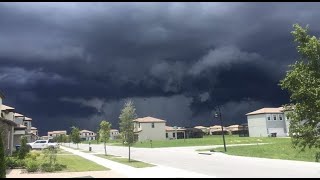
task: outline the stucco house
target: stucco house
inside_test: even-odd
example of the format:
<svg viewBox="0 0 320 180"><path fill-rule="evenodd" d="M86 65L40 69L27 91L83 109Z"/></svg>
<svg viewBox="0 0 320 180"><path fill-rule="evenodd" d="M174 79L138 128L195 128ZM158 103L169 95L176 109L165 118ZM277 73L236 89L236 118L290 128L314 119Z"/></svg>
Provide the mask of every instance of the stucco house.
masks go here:
<svg viewBox="0 0 320 180"><path fill-rule="evenodd" d="M32 142L34 141L31 128L32 126L32 119L25 116L19 113L15 112L14 115L14 122L18 124L18 125L15 129L14 144L16 145L20 144L20 140L22 136L26 136L28 142Z"/></svg>
<svg viewBox="0 0 320 180"><path fill-rule="evenodd" d="M39 139L38 132L38 131L36 127L31 127L31 141L33 142Z"/></svg>
<svg viewBox="0 0 320 180"><path fill-rule="evenodd" d="M246 114L248 123L249 135L251 137L267 137L273 134L276 134L276 136L287 136L288 132L287 126L288 126L285 121L284 116L283 107L278 107L276 108L263 108Z"/></svg>
<svg viewBox="0 0 320 180"><path fill-rule="evenodd" d="M210 127L209 131L210 135L221 135L222 133L222 129L220 125L213 125L215 126L210 126ZM224 134L227 134L227 130L228 131L226 127L223 127L223 130Z"/></svg>
<svg viewBox="0 0 320 180"><path fill-rule="evenodd" d="M165 126L166 134L166 139L185 139L186 137L186 129L179 127L177 127Z"/></svg>
<svg viewBox="0 0 320 180"><path fill-rule="evenodd" d="M48 134L48 139L51 139L60 135L67 135L67 131L65 130L60 130L58 131L49 131Z"/></svg>
<svg viewBox="0 0 320 180"><path fill-rule="evenodd" d="M165 130L166 121L161 119L159 119L152 117L144 117L142 118L138 118L134 120L133 119L134 125L135 138L139 141L152 140L165 140L166 138L166 128Z"/></svg>
<svg viewBox="0 0 320 180"><path fill-rule="evenodd" d="M116 139L120 136L119 131L120 130L115 129L111 129L110 132L110 140L112 140Z"/></svg>
<svg viewBox="0 0 320 180"><path fill-rule="evenodd" d="M204 133L205 134L209 134L210 132L210 128L209 127L199 126L195 126L194 128L202 130Z"/></svg>
<svg viewBox="0 0 320 180"><path fill-rule="evenodd" d="M10 155L12 154L14 148L13 147L14 127L18 126L17 125L16 123L9 118L9 113L11 116L12 112L12 108L11 107L7 109L8 106L5 106L2 104L4 97L2 93L0 93L0 116L1 114L0 121L0 125L1 135L2 141L4 145L5 154ZM8 118L10 119L5 119Z"/></svg>
<svg viewBox="0 0 320 180"><path fill-rule="evenodd" d="M81 130L79 135L80 135L81 140L85 141L96 140L96 133L93 132L88 130Z"/></svg>

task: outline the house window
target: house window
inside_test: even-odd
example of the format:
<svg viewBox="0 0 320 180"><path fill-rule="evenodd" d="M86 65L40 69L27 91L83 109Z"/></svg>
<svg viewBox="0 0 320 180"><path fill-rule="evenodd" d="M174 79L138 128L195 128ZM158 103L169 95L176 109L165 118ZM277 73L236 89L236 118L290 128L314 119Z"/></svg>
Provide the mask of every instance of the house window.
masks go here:
<svg viewBox="0 0 320 180"><path fill-rule="evenodd" d="M273 115L273 120L277 120L277 116L275 115Z"/></svg>
<svg viewBox="0 0 320 180"><path fill-rule="evenodd" d="M279 120L282 121L283 119L282 115L279 115Z"/></svg>
<svg viewBox="0 0 320 180"><path fill-rule="evenodd" d="M138 124L140 129L140 127L141 127L139 122Z"/></svg>
<svg viewBox="0 0 320 180"><path fill-rule="evenodd" d="M269 115L267 115L267 120L271 120L271 116Z"/></svg>
<svg viewBox="0 0 320 180"><path fill-rule="evenodd" d="M166 133L166 138L168 138L168 133Z"/></svg>
<svg viewBox="0 0 320 180"><path fill-rule="evenodd" d="M152 128L156 127L155 126L153 122L152 124Z"/></svg>
<svg viewBox="0 0 320 180"><path fill-rule="evenodd" d="M26 123L25 121L24 126L26 126L27 128L28 124L27 121Z"/></svg>
<svg viewBox="0 0 320 180"><path fill-rule="evenodd" d="M173 138L175 138L175 133L173 133Z"/></svg>

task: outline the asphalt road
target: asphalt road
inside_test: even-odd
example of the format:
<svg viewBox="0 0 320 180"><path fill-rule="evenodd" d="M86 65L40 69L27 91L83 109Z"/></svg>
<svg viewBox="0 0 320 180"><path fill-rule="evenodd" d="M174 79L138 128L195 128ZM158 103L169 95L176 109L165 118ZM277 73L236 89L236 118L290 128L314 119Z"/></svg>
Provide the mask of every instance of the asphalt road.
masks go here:
<svg viewBox="0 0 320 180"><path fill-rule="evenodd" d="M274 178L278 177L283 178L315 178L320 177L320 163L271 159L261 158L244 157L227 155L219 152L210 153L210 155L202 154L195 151L197 149L208 148L208 146L199 146L197 147L184 147L162 148L131 148L131 158L133 159L142 161L157 165L162 165L175 168L178 168L194 172L217 177L220 178L252 178L256 177L261 178ZM107 146L107 153L114 155L120 155L118 156L128 157L128 147ZM93 152L104 153L103 145L91 145ZM89 145L87 144L78 144L81 149L89 150ZM76 145L71 145L71 147L76 147ZM209 146L212 147L219 147L217 146Z"/></svg>

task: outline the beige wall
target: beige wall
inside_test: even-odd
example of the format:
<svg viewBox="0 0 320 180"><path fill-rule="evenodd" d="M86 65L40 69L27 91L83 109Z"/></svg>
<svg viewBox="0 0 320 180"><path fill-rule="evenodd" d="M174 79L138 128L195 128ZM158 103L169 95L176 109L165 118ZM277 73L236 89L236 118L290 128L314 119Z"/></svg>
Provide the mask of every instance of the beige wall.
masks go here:
<svg viewBox="0 0 320 180"><path fill-rule="evenodd" d="M6 112L4 114L4 118L8 120L12 120L13 122L14 118L14 112L4 111L2 112Z"/></svg>
<svg viewBox="0 0 320 180"><path fill-rule="evenodd" d="M140 128L142 131L138 133L138 141L153 140L164 140L166 139L165 122L160 122L162 123L156 122L154 124L154 128L152 128L152 123L140 123Z"/></svg>
<svg viewBox="0 0 320 180"><path fill-rule="evenodd" d="M112 140L116 139L119 135L119 131L110 131L110 139Z"/></svg>
<svg viewBox="0 0 320 180"><path fill-rule="evenodd" d="M14 127L1 120L0 121L0 129L2 132L2 138L1 136L5 149L5 153L7 154L11 154L13 149L13 134L14 129L13 129Z"/></svg>

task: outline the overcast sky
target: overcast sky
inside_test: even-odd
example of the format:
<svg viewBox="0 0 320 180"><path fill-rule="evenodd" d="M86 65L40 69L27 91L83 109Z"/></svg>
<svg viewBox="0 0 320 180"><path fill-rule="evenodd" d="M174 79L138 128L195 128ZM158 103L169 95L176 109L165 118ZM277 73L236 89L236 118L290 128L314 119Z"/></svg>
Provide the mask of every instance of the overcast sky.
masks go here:
<svg viewBox="0 0 320 180"><path fill-rule="evenodd" d="M211 113L217 105L221 106L225 124L237 124L246 122L246 113L264 107L277 107L289 102L287 93L278 86L279 80L283 78L290 64L295 62L298 57L291 33L293 24L298 23L303 26L309 24L312 34L319 36L320 3L209 3L79 3L20 3L6 3L0 2L0 90L7 96L3 103L15 107L17 112L33 118L33 126L37 126L42 136L49 130L70 130L71 125L90 130L96 130L100 121L104 119L112 123L113 128L118 128L120 110L127 99L133 99L139 117L150 116L167 120L167 124L187 127L198 125L208 126L218 123Z"/></svg>

